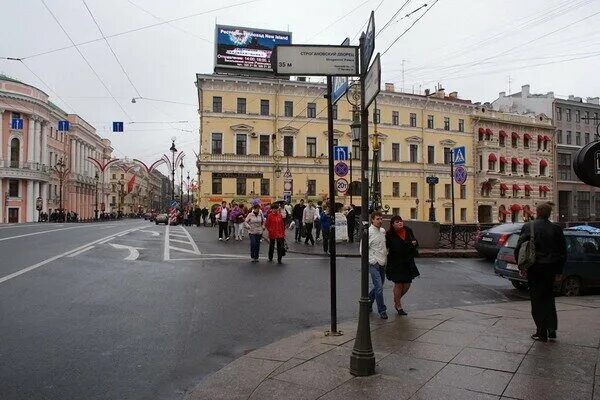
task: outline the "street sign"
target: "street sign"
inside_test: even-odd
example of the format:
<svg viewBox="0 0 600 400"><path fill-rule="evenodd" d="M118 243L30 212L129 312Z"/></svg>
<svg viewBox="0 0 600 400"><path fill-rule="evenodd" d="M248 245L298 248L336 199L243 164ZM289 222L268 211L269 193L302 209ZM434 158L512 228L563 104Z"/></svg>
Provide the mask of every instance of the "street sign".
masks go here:
<svg viewBox="0 0 600 400"><path fill-rule="evenodd" d="M468 176L467 171L465 167L461 165L455 167L454 172L454 179L457 184L462 185L466 182Z"/></svg>
<svg viewBox="0 0 600 400"><path fill-rule="evenodd" d="M457 147L452 150L453 163L456 165L463 165L465 164L466 156L465 158L466 153L465 146L460 146L462 147Z"/></svg>
<svg viewBox="0 0 600 400"><path fill-rule="evenodd" d="M345 193L348 190L349 184L347 180L343 178L340 178L336 180L336 187L337 191L341 193Z"/></svg>
<svg viewBox="0 0 600 400"><path fill-rule="evenodd" d="M42 199L41 197L37 197L36 202L36 210L41 212L43 204Z"/></svg>
<svg viewBox="0 0 600 400"><path fill-rule="evenodd" d="M374 11L372 11L369 20L366 32L364 38L361 51L361 72L367 69L375 48L375 30Z"/></svg>
<svg viewBox="0 0 600 400"><path fill-rule="evenodd" d="M334 146L334 160L338 161L339 160L348 160L349 150L348 151L348 146Z"/></svg>
<svg viewBox="0 0 600 400"><path fill-rule="evenodd" d="M64 132L69 131L70 126L69 125L69 121L65 120L60 120L62 121L58 121L58 130Z"/></svg>
<svg viewBox="0 0 600 400"><path fill-rule="evenodd" d="M284 195L283 197L286 202L291 202L291 193L285 193L284 191Z"/></svg>
<svg viewBox="0 0 600 400"><path fill-rule="evenodd" d="M365 79L365 106L367 109L372 102L373 102L380 91L381 83L381 73L380 54L378 53L373 63L367 73Z"/></svg>
<svg viewBox="0 0 600 400"><path fill-rule="evenodd" d="M338 162L335 166L334 168L335 174L341 177L343 177L347 175L349 171L349 169L348 164L347 164L343 162Z"/></svg>
<svg viewBox="0 0 600 400"><path fill-rule="evenodd" d="M284 176L283 174L284 178L291 178L292 176L291 171L288 169L287 169L284 174Z"/></svg>
<svg viewBox="0 0 600 400"><path fill-rule="evenodd" d="M123 122L113 122L113 132L123 132Z"/></svg>
<svg viewBox="0 0 600 400"><path fill-rule="evenodd" d="M357 46L300 45L279 45L274 48L274 57L272 57L272 64L276 74L281 75L324 76L355 76L359 75L359 52Z"/></svg>
<svg viewBox="0 0 600 400"><path fill-rule="evenodd" d="M434 176L430 176L426 177L426 183L431 185L435 185L439 183L439 178Z"/></svg>
<svg viewBox="0 0 600 400"><path fill-rule="evenodd" d="M170 204L171 208L177 208L179 205L177 201L173 200Z"/></svg>
<svg viewBox="0 0 600 400"><path fill-rule="evenodd" d="M22 130L24 126L24 124L23 119L13 118L11 121L11 129L18 130Z"/></svg>
<svg viewBox="0 0 600 400"><path fill-rule="evenodd" d="M348 77L344 76L338 77L333 77L332 82L332 92L330 95L332 100L332 104L336 104L337 101L347 92L349 85ZM341 45L344 46L350 46L350 38L346 38Z"/></svg>
<svg viewBox="0 0 600 400"><path fill-rule="evenodd" d="M292 182L288 181L287 181L285 182L284 183L284 191L291 191L292 189Z"/></svg>

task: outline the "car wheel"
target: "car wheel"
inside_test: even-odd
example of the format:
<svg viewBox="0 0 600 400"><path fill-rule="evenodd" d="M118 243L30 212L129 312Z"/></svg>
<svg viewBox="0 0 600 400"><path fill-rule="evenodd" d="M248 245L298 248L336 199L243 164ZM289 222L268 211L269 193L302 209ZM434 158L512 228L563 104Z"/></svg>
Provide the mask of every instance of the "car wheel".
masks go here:
<svg viewBox="0 0 600 400"><path fill-rule="evenodd" d="M154 223L157 225L160 223L157 221Z"/></svg>
<svg viewBox="0 0 600 400"><path fill-rule="evenodd" d="M581 292L581 281L578 277L570 276L565 279L562 284L562 294L565 296L579 296Z"/></svg>
<svg viewBox="0 0 600 400"><path fill-rule="evenodd" d="M527 283L515 280L511 280L511 282L515 289L516 289L524 292L529 290L528 285Z"/></svg>

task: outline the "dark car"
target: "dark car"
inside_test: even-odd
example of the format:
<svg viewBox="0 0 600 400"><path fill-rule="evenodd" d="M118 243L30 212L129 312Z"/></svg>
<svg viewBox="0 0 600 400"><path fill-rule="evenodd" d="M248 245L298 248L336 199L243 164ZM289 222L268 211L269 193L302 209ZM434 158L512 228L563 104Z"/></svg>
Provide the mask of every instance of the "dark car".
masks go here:
<svg viewBox="0 0 600 400"><path fill-rule="evenodd" d="M567 296L575 296L580 295L582 291L589 288L600 287L600 235L593 234L586 232L564 230L567 247L567 261L564 267L562 281L555 283L555 291ZM519 234L512 234L499 252L496 259L494 269L496 274L510 280L514 287L520 290L528 290L527 277L520 276L514 255L514 250L518 242Z"/></svg>
<svg viewBox="0 0 600 400"><path fill-rule="evenodd" d="M495 226L487 230L482 231L476 239L475 248L480 255L491 260L495 259L500 249L504 246L511 235L515 233L520 233L523 223L507 223Z"/></svg>

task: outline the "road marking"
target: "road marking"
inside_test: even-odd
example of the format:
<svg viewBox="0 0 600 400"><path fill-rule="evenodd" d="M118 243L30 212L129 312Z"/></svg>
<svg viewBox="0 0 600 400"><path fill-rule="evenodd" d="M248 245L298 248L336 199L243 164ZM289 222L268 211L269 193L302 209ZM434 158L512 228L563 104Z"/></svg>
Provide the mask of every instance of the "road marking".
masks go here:
<svg viewBox="0 0 600 400"><path fill-rule="evenodd" d="M71 254L79 251L93 245L97 244L106 239L115 237L118 233L117 233L88 243L71 250L52 257L47 259L28 267L22 269L6 276L0 278L0 284L9 280L36 269L51 262L67 256ZM136 230L140 229L140 227L136 228L131 228L123 232L132 232Z"/></svg>
<svg viewBox="0 0 600 400"><path fill-rule="evenodd" d="M161 235L160 234L160 233L155 231L147 230L142 230L139 232L151 233L153 237L154 236L156 237Z"/></svg>
<svg viewBox="0 0 600 400"><path fill-rule="evenodd" d="M130 252L128 256L123 259L125 260L134 261L135 259L136 261L139 256L139 250L144 249L142 248L137 248L135 247L111 243L111 246L117 249L126 249Z"/></svg>
<svg viewBox="0 0 600 400"><path fill-rule="evenodd" d="M95 246L90 246L71 254L67 256L67 257L71 258L76 256L87 251L92 249Z"/></svg>
<svg viewBox="0 0 600 400"><path fill-rule="evenodd" d="M103 244L107 243L107 242L112 240L115 237L110 237L100 242L99 243L99 244Z"/></svg>
<svg viewBox="0 0 600 400"><path fill-rule="evenodd" d="M167 261L171 260L171 250L191 254L198 255L198 256L202 254L195 242L187 230L182 226L177 226L171 229L168 225L165 230L164 253L163 260ZM188 245L192 248L191 249L183 248L179 246L173 246L172 243L178 243ZM187 240L180 240L185 239Z"/></svg>
<svg viewBox="0 0 600 400"><path fill-rule="evenodd" d="M169 227L168 223L165 227L165 231L164 236L165 240L164 241L164 249L163 260L166 261L170 260L169 243Z"/></svg>
<svg viewBox="0 0 600 400"><path fill-rule="evenodd" d="M181 243L188 244L188 241L181 240L175 239L170 239L170 243L171 242Z"/></svg>
<svg viewBox="0 0 600 400"><path fill-rule="evenodd" d="M55 232L60 231L84 228L88 226L74 226L76 227L71 227L56 229L49 230L24 234L8 237L4 238L0 238L0 241L4 241L19 238L38 235Z"/></svg>

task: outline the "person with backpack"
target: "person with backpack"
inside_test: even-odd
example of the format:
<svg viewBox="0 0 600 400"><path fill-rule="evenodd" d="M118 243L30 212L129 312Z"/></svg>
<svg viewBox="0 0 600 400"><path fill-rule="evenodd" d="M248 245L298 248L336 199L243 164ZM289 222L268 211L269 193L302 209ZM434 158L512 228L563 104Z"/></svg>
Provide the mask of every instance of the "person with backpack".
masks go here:
<svg viewBox="0 0 600 400"><path fill-rule="evenodd" d="M259 258L260 248L260 243L262 238L263 230L264 232L265 219L259 205L255 204L252 208L252 212L250 212L246 218L244 223L247 230L249 234L250 240L250 250L252 262L258 262Z"/></svg>
<svg viewBox="0 0 600 400"><path fill-rule="evenodd" d="M270 242L269 244L268 257L269 261L273 261L275 245L277 245L277 256L278 264L282 264L282 258L285 254L285 221L277 203L273 203L271 206L266 219L265 227L268 233Z"/></svg>
<svg viewBox="0 0 600 400"><path fill-rule="evenodd" d="M546 202L539 204L536 208L536 219L523 225L514 254L520 270L527 276L530 291L531 311L536 327L536 331L530 338L539 341L546 342L550 339L556 339L557 323L557 315L554 294L554 283L562 281L563 268L567 258L566 241L561 227L549 221L553 204Z"/></svg>

